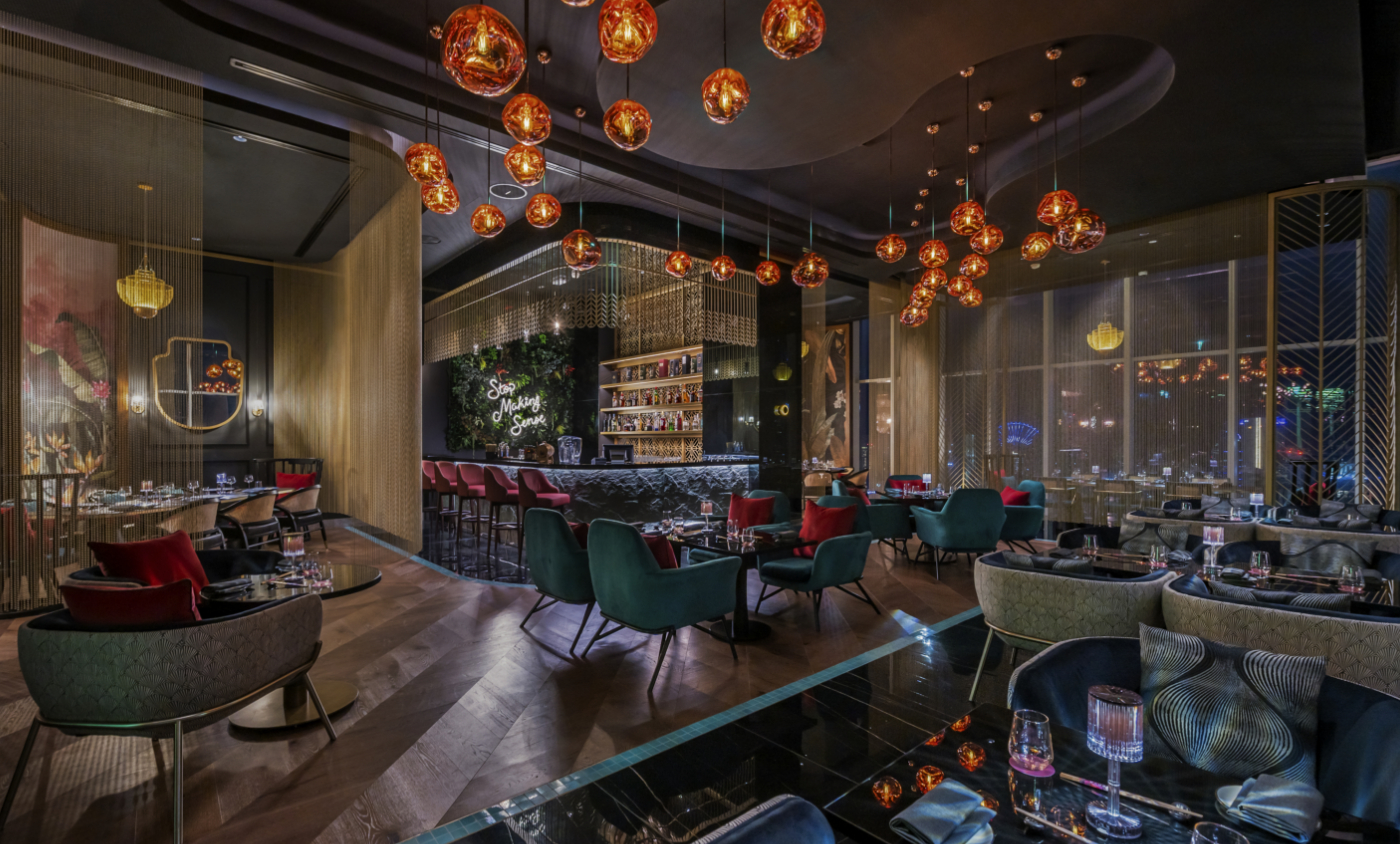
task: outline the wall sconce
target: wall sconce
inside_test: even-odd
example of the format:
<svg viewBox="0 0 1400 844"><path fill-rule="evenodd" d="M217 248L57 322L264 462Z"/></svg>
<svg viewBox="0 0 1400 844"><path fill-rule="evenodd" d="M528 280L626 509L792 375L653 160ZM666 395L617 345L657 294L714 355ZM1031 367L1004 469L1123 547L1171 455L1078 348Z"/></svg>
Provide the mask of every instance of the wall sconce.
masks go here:
<svg viewBox="0 0 1400 844"><path fill-rule="evenodd" d="M782 382L788 381L793 373L792 368L785 362L780 362L774 369L772 374L777 381Z"/></svg>
<svg viewBox="0 0 1400 844"><path fill-rule="evenodd" d="M255 399L250 401L250 409L254 417L262 417L264 414L266 409L265 402L260 399Z"/></svg>
<svg viewBox="0 0 1400 844"><path fill-rule="evenodd" d="M129 395L128 402L129 409L132 413L139 414L143 414L146 409L146 400L143 394L137 393Z"/></svg>

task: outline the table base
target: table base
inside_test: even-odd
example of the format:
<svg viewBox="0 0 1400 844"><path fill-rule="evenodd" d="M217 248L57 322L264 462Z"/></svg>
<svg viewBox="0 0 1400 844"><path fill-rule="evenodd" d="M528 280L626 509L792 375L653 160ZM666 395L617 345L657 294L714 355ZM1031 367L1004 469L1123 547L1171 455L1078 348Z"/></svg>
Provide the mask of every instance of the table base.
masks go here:
<svg viewBox="0 0 1400 844"><path fill-rule="evenodd" d="M275 690L254 703L230 716L229 721L238 727L251 730L266 730L281 729L319 722L319 713L300 682L291 686ZM358 689L351 683L324 680L316 683L316 688L328 716L348 708L358 697Z"/></svg>
<svg viewBox="0 0 1400 844"><path fill-rule="evenodd" d="M732 622L727 620L713 623L709 625L708 630L712 636L722 641L740 643L757 641L768 638L772 632L771 626L766 623L750 620L744 626L744 630L738 635L732 635Z"/></svg>

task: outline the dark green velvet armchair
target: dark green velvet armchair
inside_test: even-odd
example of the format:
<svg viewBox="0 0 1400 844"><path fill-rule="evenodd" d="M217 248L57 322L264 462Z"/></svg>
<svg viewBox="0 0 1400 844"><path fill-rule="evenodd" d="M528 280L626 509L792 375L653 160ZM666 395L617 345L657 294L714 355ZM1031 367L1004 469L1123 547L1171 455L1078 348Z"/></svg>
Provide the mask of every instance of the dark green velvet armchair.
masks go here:
<svg viewBox="0 0 1400 844"><path fill-rule="evenodd" d="M1043 523L1045 510L1045 487L1043 483L1033 480L1023 480L1016 486L1017 490L1031 494L1028 505L1005 505L1006 519L1001 532L1001 540L1014 548L1018 546L1030 553L1036 553L1031 541L1038 537Z"/></svg>
<svg viewBox="0 0 1400 844"><path fill-rule="evenodd" d="M877 542L888 545L908 558L907 540L913 536L912 521L905 507L901 504L887 503L872 503L866 506L862 501L867 528ZM846 486L840 479L832 482L832 496L847 496Z"/></svg>
<svg viewBox="0 0 1400 844"><path fill-rule="evenodd" d="M669 647L678 629L728 615L735 609L737 579L741 566L740 557L723 557L681 568L660 569L637 529L623 522L601 519L591 522L588 543L589 572L599 610L606 621L595 633L584 652L585 658L593 644L625 628L662 637L660 651L648 691L652 691ZM737 662L737 655L731 642L731 652ZM607 621L616 625L609 631Z"/></svg>
<svg viewBox="0 0 1400 844"><path fill-rule="evenodd" d="M767 498L774 499L771 524L764 526L757 526L758 529L774 529L778 527L785 527L792 520L791 507L787 495L781 492L769 490L759 490L755 489L743 496L748 499Z"/></svg>
<svg viewBox="0 0 1400 844"><path fill-rule="evenodd" d="M816 630L821 631L820 616L822 597L826 588L833 587L870 605L877 615L881 612L861 583L864 573L868 551L873 539L870 531L862 531L845 536L826 540L819 545L813 558L796 557L762 563L759 572L762 587L755 612L765 599L785 590L808 594L812 598ZM825 496L817 502L822 506L843 506L838 503L828 504L821 503L837 496ZM845 588L845 584L854 584L862 594L857 595Z"/></svg>
<svg viewBox="0 0 1400 844"><path fill-rule="evenodd" d="M916 506L910 508L914 518L916 532L922 544L914 561L923 558L926 552L935 565L935 576L938 577L941 562L959 555L975 556L997 550L1006 517L1005 507L998 492L988 489L958 489L951 494L941 511L935 512Z"/></svg>
<svg viewBox="0 0 1400 844"><path fill-rule="evenodd" d="M595 596L589 572L589 554L578 542L565 517L557 511L536 506L525 513L525 538L530 551L531 574L540 597L520 625L522 629L536 611L559 603L586 604L585 614L569 650L573 654L594 608Z"/></svg>

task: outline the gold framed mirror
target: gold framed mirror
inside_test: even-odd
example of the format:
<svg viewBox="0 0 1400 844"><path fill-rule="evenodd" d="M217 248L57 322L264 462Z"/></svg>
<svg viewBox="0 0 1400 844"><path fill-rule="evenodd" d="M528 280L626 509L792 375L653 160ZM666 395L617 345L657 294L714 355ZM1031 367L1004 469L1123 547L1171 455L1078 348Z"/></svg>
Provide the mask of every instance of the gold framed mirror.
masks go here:
<svg viewBox="0 0 1400 844"><path fill-rule="evenodd" d="M184 429L198 431L214 430L231 422L241 410L245 391L243 362L233 357L230 345L225 341L184 337L172 337L167 340L165 351L152 359L152 382L156 407L167 421Z"/></svg>

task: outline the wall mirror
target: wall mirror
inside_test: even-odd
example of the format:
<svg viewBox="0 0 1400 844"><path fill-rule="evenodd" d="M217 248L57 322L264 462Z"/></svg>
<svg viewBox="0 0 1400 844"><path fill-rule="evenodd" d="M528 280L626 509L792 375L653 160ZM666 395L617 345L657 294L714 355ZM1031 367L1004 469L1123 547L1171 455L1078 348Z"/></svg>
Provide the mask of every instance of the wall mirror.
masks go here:
<svg viewBox="0 0 1400 844"><path fill-rule="evenodd" d="M244 363L234 358L229 344L225 341L182 337L168 338L165 351L152 359L152 379L157 407L164 418L182 428L199 431L208 431L224 426L234 419L241 409L244 396Z"/></svg>

